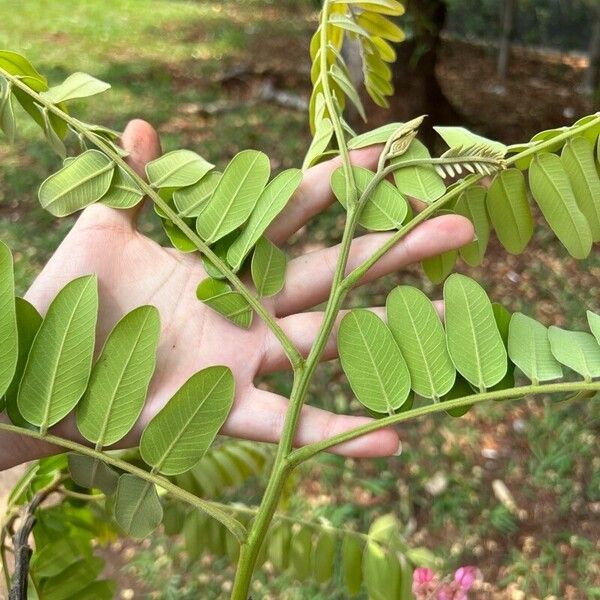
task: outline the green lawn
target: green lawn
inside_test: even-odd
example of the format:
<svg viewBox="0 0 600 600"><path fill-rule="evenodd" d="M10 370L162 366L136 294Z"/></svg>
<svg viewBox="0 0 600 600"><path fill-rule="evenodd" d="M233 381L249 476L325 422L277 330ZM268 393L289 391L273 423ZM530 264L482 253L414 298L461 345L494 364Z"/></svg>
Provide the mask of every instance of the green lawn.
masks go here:
<svg viewBox="0 0 600 600"><path fill-rule="evenodd" d="M540 400L480 407L461 420L441 417L403 427L404 453L400 458L375 461L354 461L326 456L305 468L290 490L286 508L299 516L327 518L337 525L352 525L364 531L375 516L394 511L409 528L411 543L426 546L446 560L448 569L467 562L481 565L495 591L516 583L529 597L564 596L569 585L583 598L600 598L597 509L600 505L600 468L597 438L600 427L598 400L568 404ZM172 0L123 0L111 3L99 0L4 0L0 6L0 46L23 53L54 83L81 69L113 84L109 94L72 108L79 117L121 130L129 118L144 117L159 129L165 150L190 147L220 165L238 150L251 146L268 152L278 169L299 164L309 136L305 114L256 100L255 91L265 73L272 74L279 86L308 94L306 53L314 18L309 7L293 0L202 0L195 2ZM568 258L547 230L541 227L526 257L507 257L495 245L481 268L470 271L485 284L492 297L513 310L523 310L550 324L584 327L584 306L600 309L600 261L597 250L589 260L578 263ZM0 142L0 236L15 252L19 290L24 291L73 222L53 219L38 206L35 193L39 184L60 162L47 148L38 129L22 118L14 148ZM177 542L159 538L133 561L136 576L162 597L219 598L231 574L223 559L190 565L180 558ZM312 389L313 402L344 412L357 409L335 363L323 367ZM288 599L343 598L339 590L297 585L288 576L277 578L267 570L261 576L256 596ZM294 245L331 243L339 233L339 207L308 228ZM369 302L379 303L392 286L401 281L420 285L435 297L440 290L424 281L419 268L389 278L368 291ZM503 479L523 512L518 516L508 512L491 491L494 479ZM432 476L438 472L446 487L436 495L430 494ZM232 496L245 501L258 499L256 485ZM153 235L161 236L150 214L141 226ZM249 72L223 80L223 76L242 65ZM285 377L274 377L269 383L279 389L288 385ZM224 100L224 109L214 114L203 110ZM367 301L367 292L361 291L352 299L356 303Z"/></svg>

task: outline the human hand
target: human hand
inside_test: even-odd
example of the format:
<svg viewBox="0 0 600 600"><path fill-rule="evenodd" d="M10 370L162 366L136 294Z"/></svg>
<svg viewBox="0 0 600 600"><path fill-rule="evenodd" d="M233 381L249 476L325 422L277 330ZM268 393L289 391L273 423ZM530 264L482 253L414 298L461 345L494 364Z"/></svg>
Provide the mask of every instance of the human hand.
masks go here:
<svg viewBox="0 0 600 600"><path fill-rule="evenodd" d="M99 282L100 305L97 334L97 348L101 347L112 327L125 313L141 305L150 304L159 309L162 326L156 369L142 414L134 429L123 443L134 445L145 425L192 374L210 365L221 364L232 368L236 382L236 395L234 405L221 433L238 438L275 442L279 439L286 414L288 399L254 386L256 377L290 366L277 340L265 324L256 317L249 331L238 328L197 300L195 293L198 283L207 276L197 254L185 255L171 248L163 248L137 230L136 223L140 207L122 212L96 203L85 210L25 296L43 315L57 292L68 282L82 275L96 274ZM340 248L332 247L307 253L289 262L285 286L280 294L264 302L292 341L306 356L316 335L323 317L322 312L305 312L327 299ZM474 236L470 221L455 215L445 215L427 221L410 233L373 267L361 283L366 283L411 264L469 243ZM271 240L281 245L310 220L328 207L334 200L329 184L331 174L340 163L335 159L308 169L295 196L266 233ZM358 416L336 415L315 407L304 406L295 444L304 445L327 438L362 424L370 419ZM127 126L122 140L130 165L143 175L145 164L161 154L158 137L152 126L136 119ZM400 448L397 433L391 428L367 435L332 450L354 458L392 455ZM4 467L59 451L56 447L27 438L6 434L1 441ZM358 266L389 238L390 233L370 233L353 241L348 270ZM374 147L351 153L354 164L374 168L380 149ZM71 415L52 429L57 435L82 440ZM334 331L322 357L329 360L337 355Z"/></svg>

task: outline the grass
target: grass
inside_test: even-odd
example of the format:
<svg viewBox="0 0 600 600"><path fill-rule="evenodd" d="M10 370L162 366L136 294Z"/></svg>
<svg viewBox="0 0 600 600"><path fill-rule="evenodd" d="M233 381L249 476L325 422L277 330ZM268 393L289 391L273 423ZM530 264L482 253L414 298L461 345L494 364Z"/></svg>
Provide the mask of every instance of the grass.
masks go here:
<svg viewBox="0 0 600 600"><path fill-rule="evenodd" d="M597 401L559 404L541 400L478 407L460 420L440 416L402 427L404 452L401 458L359 462L325 455L303 469L290 484L284 507L297 516L328 519L336 526L350 525L365 532L375 517L393 511L405 525L411 544L428 547L446 560L447 571L465 562L481 565L493 592L515 585L529 597L564 596L572 589L581 597L600 598L597 512L600 508L600 464L596 451L600 414ZM58 2L5 0L0 7L0 45L24 53L53 83L80 69L112 83L110 94L72 108L81 118L122 130L129 118L144 117L159 129L165 150L188 146L219 165L240 149L253 146L270 154L276 169L299 164L309 136L305 114L255 100L262 79L272 77L280 87L308 94L306 52L315 17L307 6L288 0L200 1L126 0L116 3L88 0ZM521 257L506 256L494 242L482 267L468 271L485 285L493 298L513 310L523 310L549 324L585 327L583 305L600 309L600 258L597 253L582 263L568 258L545 226L539 226L529 252ZM17 286L23 292L70 228L72 219L54 220L37 205L36 187L59 163L42 141L39 130L21 119L17 144L10 148L0 142L0 237L15 251ZM191 565L181 557L180 541L157 537L150 546L140 548L131 564L135 577L158 597L221 597L232 574L224 559L207 558ZM266 568L259 576L254 590L257 596L294 600L342 597L339 585L326 588L299 584ZM322 368L311 390L311 402L341 412L359 411L335 362ZM332 244L339 236L343 214L336 206L292 241L292 254L306 246ZM390 287L400 282L418 285L434 298L441 290L425 281L417 266L353 295L352 303L382 303ZM521 512L516 516L493 494L492 481L503 479ZM140 227L160 240L161 236L150 214ZM256 487L239 492L234 498L257 501ZM284 392L288 379L278 375L267 382ZM203 109L225 100L226 108L214 116ZM477 91L465 85L463 94L471 104ZM242 65L246 73L223 78ZM481 451L494 449L496 458L486 458Z"/></svg>

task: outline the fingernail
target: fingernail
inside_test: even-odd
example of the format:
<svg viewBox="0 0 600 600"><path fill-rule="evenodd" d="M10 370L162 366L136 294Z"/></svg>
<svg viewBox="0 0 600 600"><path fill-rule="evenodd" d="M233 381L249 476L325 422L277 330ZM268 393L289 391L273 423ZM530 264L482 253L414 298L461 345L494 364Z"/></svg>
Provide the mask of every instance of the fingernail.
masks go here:
<svg viewBox="0 0 600 600"><path fill-rule="evenodd" d="M479 238L478 237L477 235L474 235L472 240L473 242L477 242Z"/></svg>
<svg viewBox="0 0 600 600"><path fill-rule="evenodd" d="M403 442L399 441L398 449L397 450L393 455L394 456L400 456L402 453L402 443Z"/></svg>

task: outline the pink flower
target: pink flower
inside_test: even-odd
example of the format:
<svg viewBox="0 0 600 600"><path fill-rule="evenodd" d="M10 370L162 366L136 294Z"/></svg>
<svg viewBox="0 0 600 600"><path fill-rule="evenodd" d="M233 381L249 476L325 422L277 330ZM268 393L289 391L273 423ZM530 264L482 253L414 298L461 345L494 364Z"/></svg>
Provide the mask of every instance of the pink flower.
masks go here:
<svg viewBox="0 0 600 600"><path fill-rule="evenodd" d="M431 569L421 567L414 570L413 575L412 591L415 596L416 600L425 600L437 589L439 581L435 573Z"/></svg>
<svg viewBox="0 0 600 600"><path fill-rule="evenodd" d="M468 600L468 592L472 588L475 581L481 577L480 570L473 566L465 566L459 568L455 573L453 581L449 581L449 577L441 581L437 575L429 568L416 568L413 574L413 579L412 590L416 600Z"/></svg>
<svg viewBox="0 0 600 600"><path fill-rule="evenodd" d="M455 573L454 580L461 590L466 592L471 589L475 581L481 577L481 574L478 568L473 566L465 566L459 568Z"/></svg>

